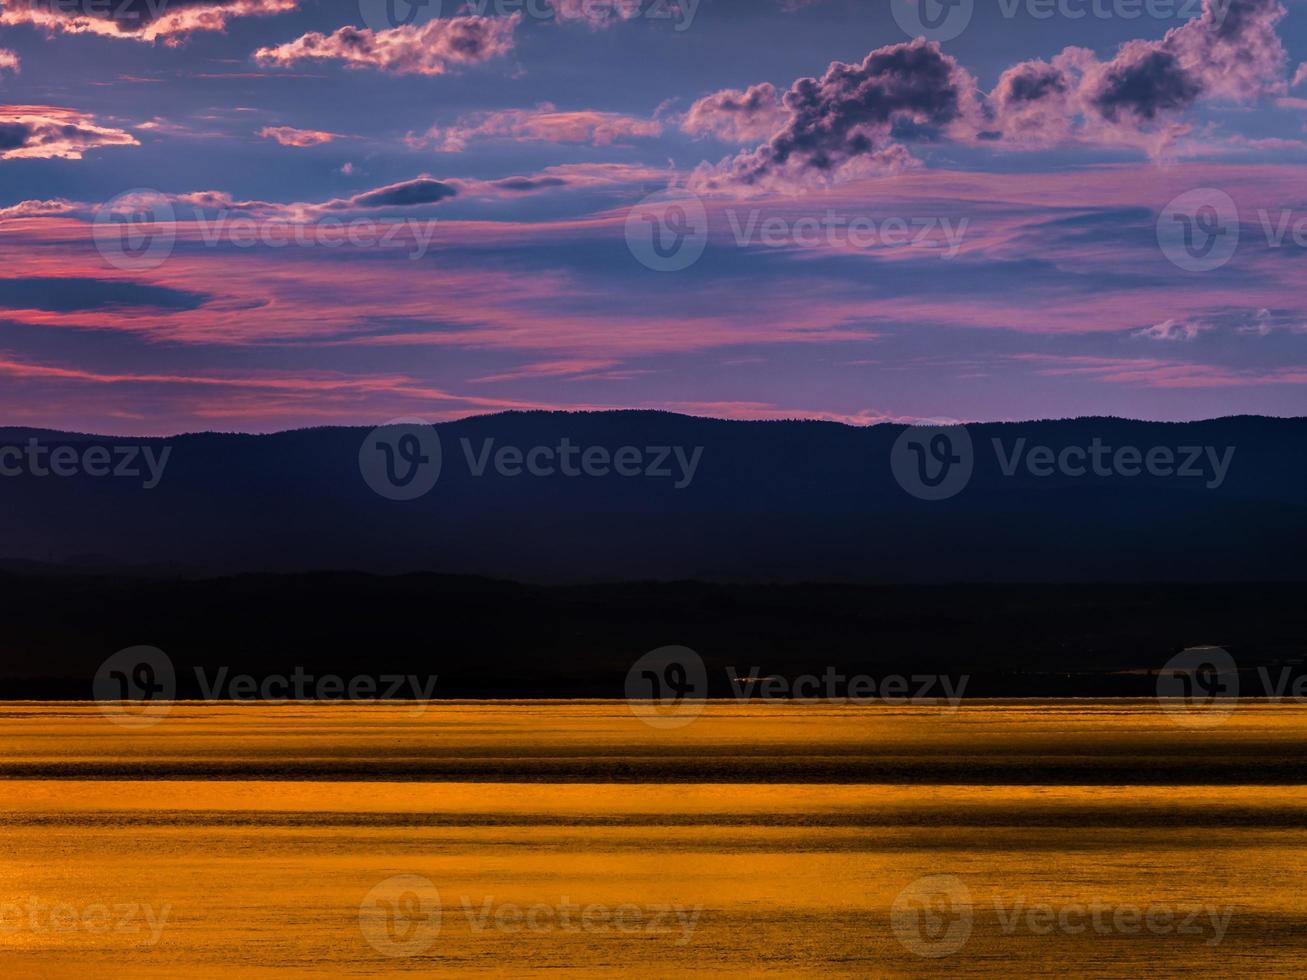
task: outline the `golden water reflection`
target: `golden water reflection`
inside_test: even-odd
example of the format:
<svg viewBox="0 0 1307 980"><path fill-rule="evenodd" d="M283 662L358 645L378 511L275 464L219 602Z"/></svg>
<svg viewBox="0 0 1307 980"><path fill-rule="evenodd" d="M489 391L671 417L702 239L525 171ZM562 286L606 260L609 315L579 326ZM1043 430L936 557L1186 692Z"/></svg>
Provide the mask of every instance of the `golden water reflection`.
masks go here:
<svg viewBox="0 0 1307 980"><path fill-rule="evenodd" d="M955 715L928 709L712 705L695 724L671 732L646 727L619 703L437 705L419 715L396 707L179 705L156 727L134 731L108 723L92 705L0 705L0 871L0 976L415 975L552 971L663 976L704 972L865 975L1064 973L1105 976L1299 974L1306 945L1307 789L1282 775L1307 746L1307 712L1287 706L1242 707L1220 730L1184 731L1150 703L968 704ZM965 770L998 759L1043 781L977 784ZM1130 772L1135 785L1068 783L1067 776ZM812 778L841 768L892 774L887 782ZM1139 779L1152 765L1168 772L1166 786ZM451 763L477 777L451 778Z"/></svg>

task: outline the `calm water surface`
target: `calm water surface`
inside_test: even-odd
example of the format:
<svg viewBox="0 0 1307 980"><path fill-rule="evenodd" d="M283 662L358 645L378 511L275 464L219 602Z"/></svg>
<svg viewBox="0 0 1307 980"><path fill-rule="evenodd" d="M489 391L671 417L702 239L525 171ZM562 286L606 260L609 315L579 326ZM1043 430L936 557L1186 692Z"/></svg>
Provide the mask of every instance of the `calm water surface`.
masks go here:
<svg viewBox="0 0 1307 980"><path fill-rule="evenodd" d="M955 714L934 708L711 704L693 724L670 730L648 727L621 702L472 703L413 706L179 704L150 728L115 725L93 705L0 703L0 976L288 976L567 972L661 976L706 972L869 976L1047 973L1102 976L1302 974L1307 945L1307 775L1307 709L1248 703L1214 728L1187 727L1151 702L970 703Z"/></svg>

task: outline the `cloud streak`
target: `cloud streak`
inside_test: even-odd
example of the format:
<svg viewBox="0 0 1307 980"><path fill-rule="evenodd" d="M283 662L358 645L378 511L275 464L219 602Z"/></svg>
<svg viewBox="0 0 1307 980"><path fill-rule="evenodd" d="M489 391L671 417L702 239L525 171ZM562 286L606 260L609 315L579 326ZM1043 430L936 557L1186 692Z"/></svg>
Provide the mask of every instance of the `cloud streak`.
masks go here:
<svg viewBox="0 0 1307 980"><path fill-rule="evenodd" d="M463 117L450 127L434 127L423 137L411 141L416 145L432 145L441 152L450 153L464 152L472 142L490 140L587 145L605 147L636 139L658 137L664 129L658 121L623 114L590 110L560 111L552 104L544 103L531 110L510 109L475 114Z"/></svg>
<svg viewBox="0 0 1307 980"><path fill-rule="evenodd" d="M300 0L117 0L100 4L71 4L50 0L5 0L0 15L0 26L32 26L50 33L84 34L177 46L195 33L224 31L232 19L250 17L268 17L291 12L297 8Z"/></svg>
<svg viewBox="0 0 1307 980"><path fill-rule="evenodd" d="M338 138L337 134L331 132L314 130L306 130L285 126L263 127L256 135L266 139L271 139L283 146L299 148L304 148L326 144Z"/></svg>

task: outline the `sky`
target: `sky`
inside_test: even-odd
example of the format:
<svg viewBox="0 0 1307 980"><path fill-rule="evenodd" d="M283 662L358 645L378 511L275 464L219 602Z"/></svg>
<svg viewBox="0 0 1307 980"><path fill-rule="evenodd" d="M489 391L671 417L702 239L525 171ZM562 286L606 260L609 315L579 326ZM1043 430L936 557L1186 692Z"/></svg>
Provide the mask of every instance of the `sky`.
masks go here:
<svg viewBox="0 0 1307 980"><path fill-rule="evenodd" d="M1307 3L1295 0L428 0L3 0L0 4L0 424L144 435L446 419L511 409L659 409L734 419L814 418L845 422L997 420L1102 415L1178 421L1245 413L1307 415Z"/></svg>

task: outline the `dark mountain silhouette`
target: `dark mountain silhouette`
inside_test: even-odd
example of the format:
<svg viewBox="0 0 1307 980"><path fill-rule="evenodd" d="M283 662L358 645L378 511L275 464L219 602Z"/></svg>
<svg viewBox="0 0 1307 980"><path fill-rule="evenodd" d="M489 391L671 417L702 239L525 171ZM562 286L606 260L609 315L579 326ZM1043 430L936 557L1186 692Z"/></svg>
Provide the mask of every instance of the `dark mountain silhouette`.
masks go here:
<svg viewBox="0 0 1307 980"><path fill-rule="evenodd" d="M96 476L0 476L0 559L85 568L158 567L215 573L341 570L470 574L544 583L645 579L756 582L1263 582L1307 579L1307 420L1247 417L1187 423L1152 423L1099 418L970 426L976 461L970 484L953 498L931 502L907 494L891 472L891 451L904 426L853 427L825 422L731 422L649 412L508 413L437 425L443 460L439 480L427 495L408 501L385 499L366 484L358 461L368 428L320 428L269 435L201 434L143 440L0 428L0 448L36 442L45 449L140 446L170 454L158 486L145 491L142 479ZM1234 448L1225 478L1140 475L1035 476L1021 463L1015 475L1003 475L1002 464L1017 448L1087 446L1096 438L1107 447ZM558 447L565 437L575 447L637 447L642 471L658 460L651 447L703 448L688 486L675 455L660 461L671 476L536 476L472 475L464 445L476 461L487 447Z"/></svg>

